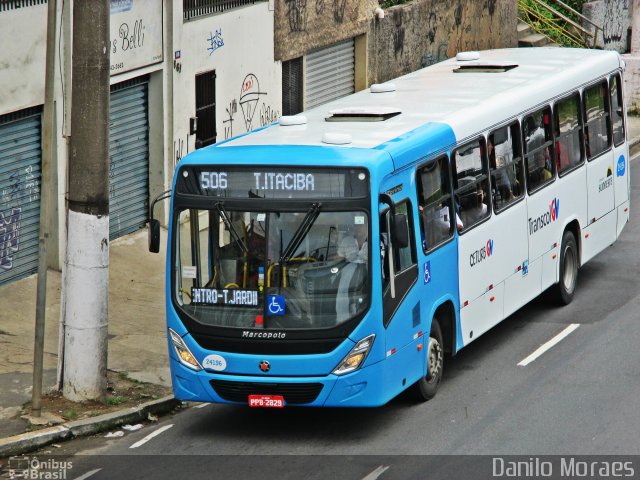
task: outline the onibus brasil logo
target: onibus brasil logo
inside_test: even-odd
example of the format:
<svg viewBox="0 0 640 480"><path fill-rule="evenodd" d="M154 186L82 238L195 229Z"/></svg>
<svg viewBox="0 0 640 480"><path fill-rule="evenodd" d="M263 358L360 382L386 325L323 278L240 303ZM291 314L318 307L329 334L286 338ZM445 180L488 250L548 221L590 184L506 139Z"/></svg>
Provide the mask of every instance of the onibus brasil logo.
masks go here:
<svg viewBox="0 0 640 480"><path fill-rule="evenodd" d="M532 234L552 223L556 221L559 217L559 207L560 201L558 198L554 198L551 202L550 206L548 211L538 217L528 219L529 225L530 234Z"/></svg>
<svg viewBox="0 0 640 480"><path fill-rule="evenodd" d="M490 257L493 253L494 244L494 240L489 239L483 247L475 251L470 254L470 266L473 267L484 260Z"/></svg>

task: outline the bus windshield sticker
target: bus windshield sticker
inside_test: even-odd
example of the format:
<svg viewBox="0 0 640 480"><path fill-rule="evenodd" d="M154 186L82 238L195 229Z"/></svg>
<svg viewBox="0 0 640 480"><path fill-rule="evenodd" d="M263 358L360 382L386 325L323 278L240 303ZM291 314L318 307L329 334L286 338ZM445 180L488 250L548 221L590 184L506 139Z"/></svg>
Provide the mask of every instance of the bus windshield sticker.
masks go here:
<svg viewBox="0 0 640 480"><path fill-rule="evenodd" d="M355 216L354 220L354 224L357 225L364 225L365 223L365 217L363 216Z"/></svg>
<svg viewBox="0 0 640 480"><path fill-rule="evenodd" d="M206 369L217 371L222 371L226 369L227 365L226 359L220 355L216 354L211 354L204 358L202 362L202 366Z"/></svg>
<svg viewBox="0 0 640 480"><path fill-rule="evenodd" d="M276 295L270 295L268 298L268 313L271 315L284 315L286 312L286 302L284 296Z"/></svg>
<svg viewBox="0 0 640 480"><path fill-rule="evenodd" d="M257 307L259 304L259 292L252 290L230 289L191 288L191 303L195 305L207 305L246 306Z"/></svg>
<svg viewBox="0 0 640 480"><path fill-rule="evenodd" d="M182 276L183 278L196 279L197 277L197 266L183 266L182 269Z"/></svg>

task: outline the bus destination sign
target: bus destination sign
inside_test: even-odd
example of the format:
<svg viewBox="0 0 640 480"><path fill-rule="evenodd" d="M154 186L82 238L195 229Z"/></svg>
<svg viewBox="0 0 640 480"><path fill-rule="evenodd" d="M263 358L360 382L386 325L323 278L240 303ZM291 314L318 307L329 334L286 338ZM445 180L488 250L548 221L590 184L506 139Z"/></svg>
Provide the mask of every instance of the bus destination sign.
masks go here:
<svg viewBox="0 0 640 480"><path fill-rule="evenodd" d="M191 303L195 305L221 305L248 306L257 307L259 304L259 292L254 290L232 289L221 289L199 288L191 288Z"/></svg>
<svg viewBox="0 0 640 480"><path fill-rule="evenodd" d="M265 169L239 169L221 167L209 168L187 168L182 169L177 182L177 191L181 193L230 198L361 198L366 196L368 191L368 176L363 169L286 169L281 168Z"/></svg>

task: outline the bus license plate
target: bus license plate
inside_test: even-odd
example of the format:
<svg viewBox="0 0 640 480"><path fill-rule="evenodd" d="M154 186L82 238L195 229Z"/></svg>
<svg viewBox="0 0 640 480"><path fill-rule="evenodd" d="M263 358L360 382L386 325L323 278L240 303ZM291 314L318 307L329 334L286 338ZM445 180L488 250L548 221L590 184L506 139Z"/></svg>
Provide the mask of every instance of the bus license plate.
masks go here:
<svg viewBox="0 0 640 480"><path fill-rule="evenodd" d="M248 401L249 407L255 407L278 408L284 408L284 397L277 395L248 395Z"/></svg>

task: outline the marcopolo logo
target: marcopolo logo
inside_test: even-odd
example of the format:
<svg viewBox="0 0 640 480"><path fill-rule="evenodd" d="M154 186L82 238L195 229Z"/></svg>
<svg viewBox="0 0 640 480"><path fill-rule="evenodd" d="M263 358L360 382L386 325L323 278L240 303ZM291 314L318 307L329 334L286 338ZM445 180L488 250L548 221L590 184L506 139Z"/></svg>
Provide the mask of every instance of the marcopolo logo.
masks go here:
<svg viewBox="0 0 640 480"><path fill-rule="evenodd" d="M483 247L475 251L470 254L470 266L473 267L484 260L490 257L493 253L494 245L494 241L490 238Z"/></svg>
<svg viewBox="0 0 640 480"><path fill-rule="evenodd" d="M551 202L550 206L548 211L538 217L528 219L529 223L530 230L530 234L532 234L552 223L556 221L559 217L559 211L560 201L558 198L554 198Z"/></svg>

